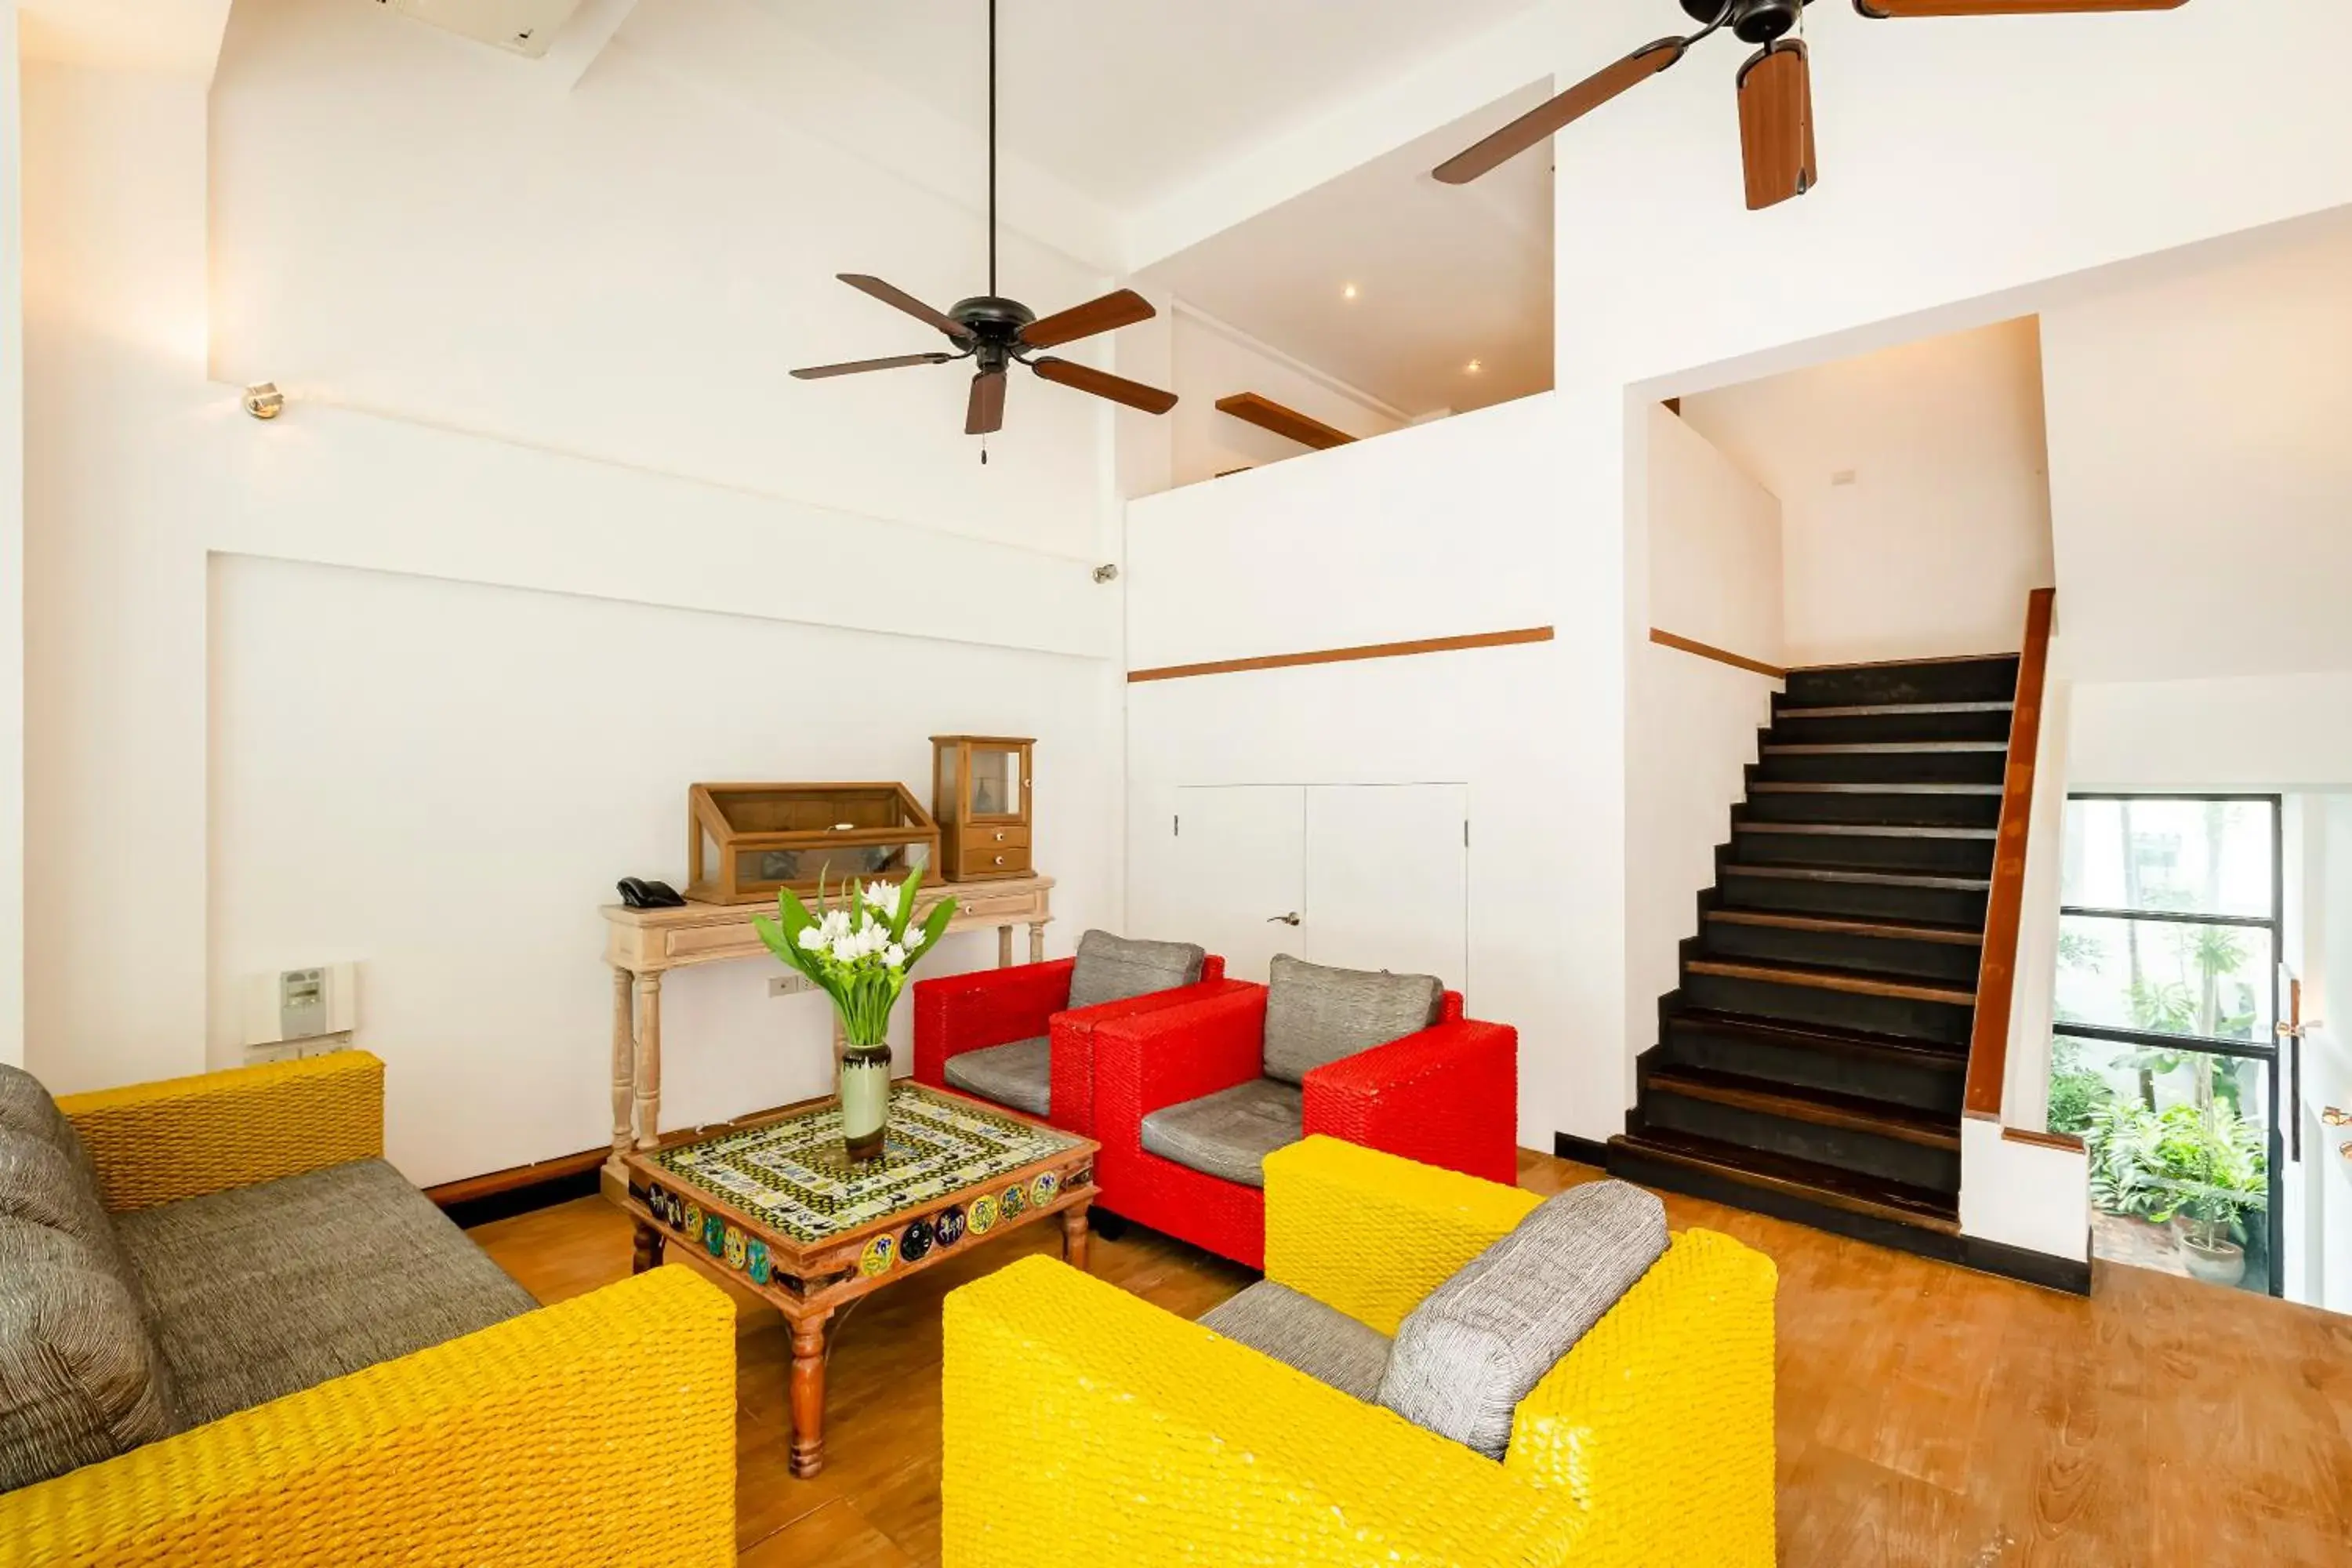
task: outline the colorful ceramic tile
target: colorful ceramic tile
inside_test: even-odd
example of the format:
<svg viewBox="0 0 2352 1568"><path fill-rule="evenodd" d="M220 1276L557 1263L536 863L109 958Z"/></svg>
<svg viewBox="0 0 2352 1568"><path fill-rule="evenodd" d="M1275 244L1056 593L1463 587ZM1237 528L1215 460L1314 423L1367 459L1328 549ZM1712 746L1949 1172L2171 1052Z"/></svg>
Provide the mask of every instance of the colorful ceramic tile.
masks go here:
<svg viewBox="0 0 2352 1568"><path fill-rule="evenodd" d="M934 1228L929 1222L919 1219L908 1226L903 1233L900 1247L900 1256L905 1262L911 1264L919 1261L929 1254L934 1244L935 1235Z"/></svg>
<svg viewBox="0 0 2352 1568"><path fill-rule="evenodd" d="M747 1241L745 1268L751 1283L762 1286L770 1284L772 1275L772 1263L767 1243L757 1239Z"/></svg>
<svg viewBox="0 0 2352 1568"><path fill-rule="evenodd" d="M983 1105L902 1081L891 1086L885 1157L851 1167L843 1160L838 1107L824 1104L755 1127L656 1152L650 1163L672 1179L667 1186L680 1211L677 1227L698 1239L702 1230L700 1207L679 1200L679 1192L708 1194L759 1227L803 1244L823 1242L895 1217L953 1192L1008 1178L1013 1171L1053 1160L1076 1141L1051 1128L992 1111Z"/></svg>
<svg viewBox="0 0 2352 1568"><path fill-rule="evenodd" d="M725 1234L727 1227L721 1216L715 1215L707 1215L703 1220L702 1239L709 1253L715 1258L722 1255L725 1246Z"/></svg>
<svg viewBox="0 0 2352 1568"><path fill-rule="evenodd" d="M1024 1189L1019 1184L1005 1189L999 1201L999 1207L1002 1216L1008 1220L1014 1218L1026 1212L1028 1202Z"/></svg>
<svg viewBox="0 0 2352 1568"><path fill-rule="evenodd" d="M937 1242L943 1247L953 1246L962 1238L966 1226L965 1215L960 1207L950 1205L935 1217L935 1231Z"/></svg>
<svg viewBox="0 0 2352 1568"><path fill-rule="evenodd" d="M741 1230L737 1226L728 1225L724 1232L724 1258L730 1267L740 1269L746 1265L746 1239Z"/></svg>
<svg viewBox="0 0 2352 1568"><path fill-rule="evenodd" d="M983 1195L971 1201L969 1215L969 1231L975 1237L987 1235L994 1226L998 1217L998 1206L995 1197Z"/></svg>
<svg viewBox="0 0 2352 1568"><path fill-rule="evenodd" d="M867 1277L879 1277L891 1268L895 1258L896 1238L888 1234L873 1237L864 1248L860 1261L861 1272Z"/></svg>
<svg viewBox="0 0 2352 1568"><path fill-rule="evenodd" d="M1055 1173L1044 1173L1034 1179L1030 1186L1030 1198L1033 1206L1042 1208L1050 1205L1057 1194L1059 1184L1059 1178Z"/></svg>

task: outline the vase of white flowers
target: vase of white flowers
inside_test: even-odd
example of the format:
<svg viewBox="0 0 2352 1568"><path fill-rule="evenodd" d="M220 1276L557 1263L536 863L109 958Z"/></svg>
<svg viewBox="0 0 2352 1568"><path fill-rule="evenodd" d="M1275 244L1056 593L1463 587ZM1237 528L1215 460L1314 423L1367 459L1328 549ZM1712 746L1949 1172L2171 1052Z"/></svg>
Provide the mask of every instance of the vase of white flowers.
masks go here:
<svg viewBox="0 0 2352 1568"><path fill-rule="evenodd" d="M898 885L845 883L837 904L828 902L821 882L814 912L788 889L780 891L777 920L755 917L752 924L769 950L830 995L840 1019L845 1041L838 1068L845 1157L854 1162L873 1159L883 1153L891 1061L887 1037L889 1017L914 963L936 945L955 911L952 899L941 899L919 924L911 919L922 874L919 868Z"/></svg>

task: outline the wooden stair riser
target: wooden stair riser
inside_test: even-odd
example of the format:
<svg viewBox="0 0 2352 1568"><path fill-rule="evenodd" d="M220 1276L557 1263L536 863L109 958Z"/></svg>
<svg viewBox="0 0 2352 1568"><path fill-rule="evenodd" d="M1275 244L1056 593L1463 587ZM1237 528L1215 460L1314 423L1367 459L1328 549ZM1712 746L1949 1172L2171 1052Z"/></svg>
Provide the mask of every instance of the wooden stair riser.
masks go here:
<svg viewBox="0 0 2352 1568"><path fill-rule="evenodd" d="M1938 876L1990 879L1996 842L1990 837L1951 837L1906 835L1898 829L1869 834L1789 832L1774 831L1774 826L1740 822L1734 826L1734 857L1738 863L1917 873Z"/></svg>
<svg viewBox="0 0 2352 1568"><path fill-rule="evenodd" d="M1979 945L1924 940L1795 929L1710 919L1703 921L1696 951L1708 957L1796 964L1944 983L1971 989L1977 981L1981 954Z"/></svg>
<svg viewBox="0 0 2352 1568"><path fill-rule="evenodd" d="M1643 1112L1647 1124L1803 1160L1958 1196L1959 1182L1959 1152L1876 1135L1856 1129L1824 1125L1654 1088L1642 1097Z"/></svg>
<svg viewBox="0 0 2352 1568"><path fill-rule="evenodd" d="M2012 654L1979 658L1794 669L1787 679L1783 701L1790 707L1836 707L1927 702L2007 701L2014 697L2020 658Z"/></svg>
<svg viewBox="0 0 2352 1568"><path fill-rule="evenodd" d="M1999 784L2004 775L2005 752L2001 751L1874 751L1792 752L1774 750L1767 742L1757 763L1750 764L1749 782L1882 783L1943 783Z"/></svg>
<svg viewBox="0 0 2352 1568"><path fill-rule="evenodd" d="M1743 809L1746 817L1751 821L1814 824L1920 826L1989 828L1998 827L2000 794L1989 785L1982 795L1931 794L1750 792Z"/></svg>
<svg viewBox="0 0 2352 1568"><path fill-rule="evenodd" d="M1971 711L1949 712L1923 709L1815 718L1801 709L1776 713L1769 734L1773 742L1790 743L1917 742L1948 741L2007 742L2011 719L2008 708Z"/></svg>
<svg viewBox="0 0 2352 1568"><path fill-rule="evenodd" d="M1853 1212L1803 1196L1747 1183L1711 1170L1698 1169L1641 1149L1634 1138L1611 1141L1607 1167L1612 1174L1628 1181L1798 1223L1837 1235L1948 1262L1961 1262L1961 1241L1956 1233L1925 1227L1898 1219Z"/></svg>
<svg viewBox="0 0 2352 1568"><path fill-rule="evenodd" d="M1872 995L1809 985L1685 972L1680 990L1691 1005L1765 1018L1879 1033L1963 1047L1969 1043L1975 1008L1903 997Z"/></svg>
<svg viewBox="0 0 2352 1568"><path fill-rule="evenodd" d="M1865 919L1883 918L1927 924L1981 928L1990 894L1986 890L1747 875L1727 864L1719 870L1723 906Z"/></svg>
<svg viewBox="0 0 2352 1568"><path fill-rule="evenodd" d="M1683 1016L1670 1016L1664 1025L1656 1059L1661 1063L1736 1073L1802 1089L1815 1089L1873 1099L1909 1109L1958 1115L1962 1106L1965 1060L1957 1053L1943 1060L1926 1052L1876 1051L1862 1047L1822 1041L1808 1045L1796 1039L1751 1034Z"/></svg>

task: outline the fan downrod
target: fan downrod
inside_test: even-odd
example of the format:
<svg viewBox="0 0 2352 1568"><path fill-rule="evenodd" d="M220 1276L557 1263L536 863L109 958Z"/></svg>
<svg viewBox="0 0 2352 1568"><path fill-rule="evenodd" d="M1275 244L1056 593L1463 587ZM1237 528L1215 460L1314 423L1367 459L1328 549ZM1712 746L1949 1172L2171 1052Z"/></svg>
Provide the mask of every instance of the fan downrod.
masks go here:
<svg viewBox="0 0 2352 1568"><path fill-rule="evenodd" d="M1801 7L1812 0L1729 0L1730 16L1726 25L1738 38L1754 45L1769 45L1798 28ZM1700 25L1714 24L1725 9L1726 0L1679 0L1683 10Z"/></svg>

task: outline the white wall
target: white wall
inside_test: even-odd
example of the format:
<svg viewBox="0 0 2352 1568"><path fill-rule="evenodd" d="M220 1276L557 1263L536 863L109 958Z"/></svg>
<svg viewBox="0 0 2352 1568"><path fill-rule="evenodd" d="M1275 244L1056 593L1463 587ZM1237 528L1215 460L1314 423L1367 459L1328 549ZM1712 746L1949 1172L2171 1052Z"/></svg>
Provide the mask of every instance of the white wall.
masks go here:
<svg viewBox="0 0 2352 1568"><path fill-rule="evenodd" d="M1558 641L1451 653L1140 683L1128 688L1129 843L1133 875L1148 876L1179 785L1466 782L1470 814L1468 962L1472 1014L1520 1028L1520 1140L1545 1148L1558 1128L1605 1132L1622 1119L1612 1051L1578 1049L1621 1005L1622 896L1611 867L1566 860L1559 826L1588 809L1571 759L1593 737L1615 734L1623 721L1612 704L1591 712L1558 704L1569 661L1588 656L1593 628L1562 616L1561 581L1588 546L1558 510L1558 471L1541 437L1553 416L1541 395L1222 480L1142 499L1128 507L1129 661L1133 668L1558 624Z"/></svg>
<svg viewBox="0 0 2352 1568"><path fill-rule="evenodd" d="M1781 681L1647 641L1633 653L1626 750L1626 1103L1631 1103L1633 1057L1656 1043L1656 999L1679 985L1679 942L1696 932L1696 897L1717 881L1714 848L1727 838L1730 808L1746 795L1745 764L1756 761L1759 731L1769 722L1771 696ZM1653 403L1642 425L1647 446L1648 624L1769 664L1781 659L1782 514L1780 503L1685 422Z"/></svg>
<svg viewBox="0 0 2352 1568"><path fill-rule="evenodd" d="M2073 671L2083 680L2164 679L2352 669L2352 619L2344 613L2352 581L2352 222L2337 220L2048 310L2043 322L2062 611Z"/></svg>
<svg viewBox="0 0 2352 1568"><path fill-rule="evenodd" d="M2337 795L2313 804L2324 816L2324 862L2315 901L2323 911L2315 988L2306 997L2306 1018L2317 1014L2322 1021L2305 1041L2306 1106L2352 1108L2352 1027L2344 1023L2338 1000L2352 1000L2352 795ZM2307 1285L2311 1298L2334 1311L2352 1313L2352 1160L2337 1152L2352 1137L2352 1130L2326 1128L2313 1121L2306 1124Z"/></svg>
<svg viewBox="0 0 2352 1568"><path fill-rule="evenodd" d="M2029 592L2052 583L2050 513L2040 357L2035 325L2030 318L1941 337L1685 397L1683 416L1780 500L1784 516L1787 662L1802 665L2015 650Z"/></svg>
<svg viewBox="0 0 2352 1568"><path fill-rule="evenodd" d="M18 104L18 16L15 0L0 0L0 1063L21 1065L24 1048L24 674L23 361L20 212L21 126Z"/></svg>
<svg viewBox="0 0 2352 1568"><path fill-rule="evenodd" d="M962 379L793 383L789 365L919 346L920 331L830 279L868 268L944 302L978 286L982 230L969 200L840 150L807 94L757 90L772 59L728 0L646 7L571 94L537 89L496 51L341 0L267 0L237 6L208 109L201 78L37 65L26 74L28 814L43 917L33 935L27 1060L62 1090L201 1069L227 1049L220 1005L235 975L321 946L362 963L360 1038L393 1061L393 1147L411 1175L428 1182L597 1145L608 1135L608 999L596 907L623 871L676 876L683 793L713 754L740 774L927 777L926 734L947 727L1039 734L1049 870L1062 878L1052 950L1117 906L1118 592L1087 577L1116 541L1114 430L1135 416L1055 387L1023 385L987 468L961 432ZM673 985L666 1065L672 1116L718 1117L772 1103L824 1056L823 1016L754 994L756 965ZM1109 280L1093 266L1008 232L1005 281L1049 306L1090 297ZM234 381L269 376L296 395L270 426L237 412ZM561 830L533 841L523 790L534 765L572 797L541 810ZM530 913L492 924L467 912L505 897ZM339 867L402 891L380 909ZM426 888L459 900L427 918Z"/></svg>
<svg viewBox="0 0 2352 1568"><path fill-rule="evenodd" d="M392 1157L425 1184L596 1146L609 1130L610 984L597 960L614 879L630 873L683 883L686 784L700 778L929 778L931 732L1009 729L1038 737L1037 861L1058 877L1056 952L1087 922L1106 921L1118 846L1117 755L1100 746L1105 665L1097 659L984 647L426 578L226 555L214 560L211 1042L215 1066L238 1059L240 976L346 958L361 963L361 1039L390 1063ZM665 1120L682 1126L823 1093L832 1079L829 1013L821 996L767 997L772 965L762 960L678 971L665 982ZM958 936L930 966L939 973L993 963L993 934Z"/></svg>
<svg viewBox="0 0 2352 1568"><path fill-rule="evenodd" d="M1239 468L1263 466L1309 454L1312 449L1216 410L1218 399L1252 391L1361 438L1395 430L1408 422L1400 412L1230 328L1178 305L1172 323L1173 359L1171 388L1181 399L1166 422L1173 446L1172 483L1183 486Z"/></svg>

